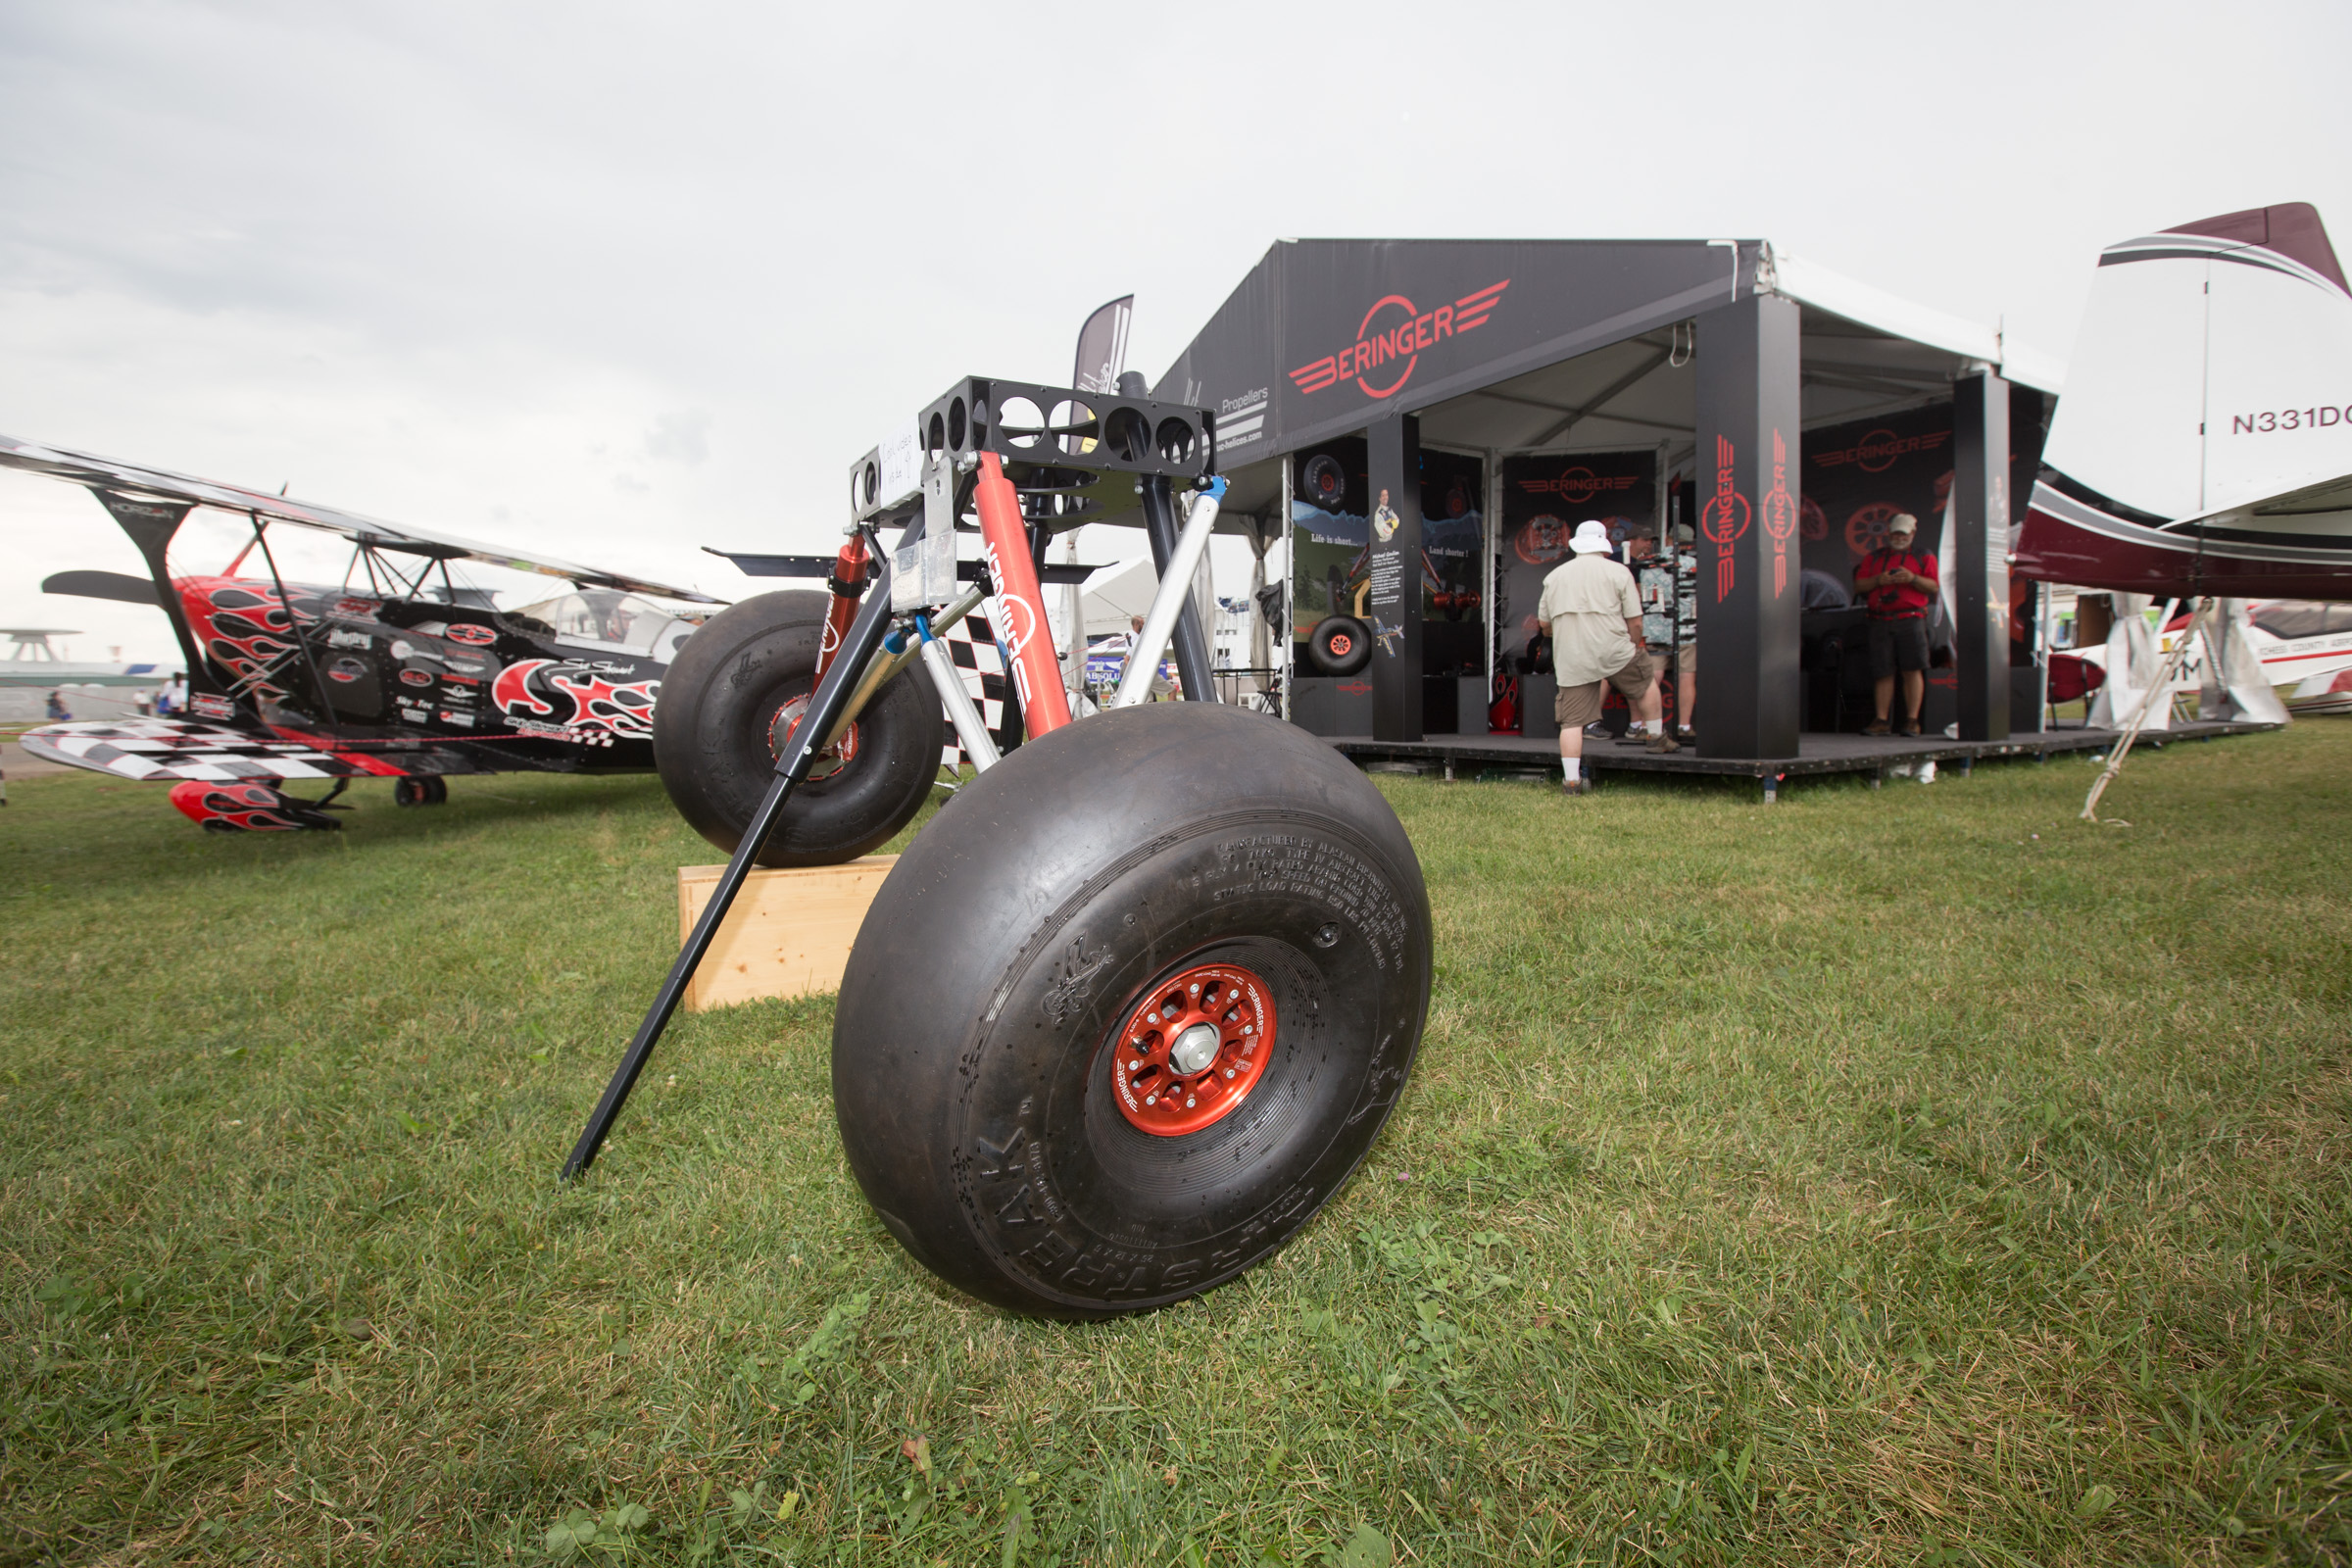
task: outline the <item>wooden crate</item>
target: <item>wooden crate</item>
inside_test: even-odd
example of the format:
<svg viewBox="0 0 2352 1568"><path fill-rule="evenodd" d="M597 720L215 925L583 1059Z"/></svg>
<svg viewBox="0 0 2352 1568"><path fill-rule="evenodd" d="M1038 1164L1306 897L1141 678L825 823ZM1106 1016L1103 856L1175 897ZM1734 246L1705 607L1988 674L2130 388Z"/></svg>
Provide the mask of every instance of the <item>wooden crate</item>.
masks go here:
<svg viewBox="0 0 2352 1568"><path fill-rule="evenodd" d="M753 870L690 984L683 1005L693 1012L766 998L792 997L838 990L857 933L873 899L898 857L870 856L837 866ZM710 902L723 865L681 866L677 877L681 946Z"/></svg>

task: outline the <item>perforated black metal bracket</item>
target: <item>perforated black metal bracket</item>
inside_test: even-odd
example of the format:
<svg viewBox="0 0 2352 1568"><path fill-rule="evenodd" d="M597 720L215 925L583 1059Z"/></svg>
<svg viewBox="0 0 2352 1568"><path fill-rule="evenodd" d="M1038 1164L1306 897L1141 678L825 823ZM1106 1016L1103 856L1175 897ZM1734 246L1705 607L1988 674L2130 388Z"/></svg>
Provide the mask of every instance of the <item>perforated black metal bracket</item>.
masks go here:
<svg viewBox="0 0 2352 1568"><path fill-rule="evenodd" d="M924 408L906 429L859 459L850 471L852 522L900 526L921 512L920 472L925 460L941 456L962 467L983 452L997 454L1019 495L1025 519L1057 533L1132 506L1133 487L1117 480L1154 476L1195 483L1214 473L1214 415L1209 411L1137 397L969 376Z"/></svg>

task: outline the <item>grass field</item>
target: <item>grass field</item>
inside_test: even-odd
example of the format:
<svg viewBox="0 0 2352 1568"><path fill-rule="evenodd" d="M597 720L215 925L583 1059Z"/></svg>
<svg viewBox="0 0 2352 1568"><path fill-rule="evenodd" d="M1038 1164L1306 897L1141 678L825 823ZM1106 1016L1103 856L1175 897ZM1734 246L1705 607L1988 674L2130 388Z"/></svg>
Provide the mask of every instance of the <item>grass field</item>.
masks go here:
<svg viewBox="0 0 2352 1568"><path fill-rule="evenodd" d="M2138 754L2096 827L2075 821L2089 765L2006 763L1929 785L1802 784L1763 808L1750 786L1615 783L1581 803L1532 785L1382 780L1425 858L1440 934L1435 1010L1417 1075L1365 1169L1275 1265L1169 1312L1087 1328L1014 1320L952 1295L905 1258L847 1179L827 1102L830 1000L731 1009L676 1027L590 1182L559 1192L552 1177L674 947L674 867L709 859L649 779L460 781L446 809L397 812L373 785L343 835L224 839L196 834L150 789L78 776L17 783L0 833L0 1557L8 1561L1207 1563L2039 1563L2351 1559L2352 723L2314 721L2280 734Z"/></svg>

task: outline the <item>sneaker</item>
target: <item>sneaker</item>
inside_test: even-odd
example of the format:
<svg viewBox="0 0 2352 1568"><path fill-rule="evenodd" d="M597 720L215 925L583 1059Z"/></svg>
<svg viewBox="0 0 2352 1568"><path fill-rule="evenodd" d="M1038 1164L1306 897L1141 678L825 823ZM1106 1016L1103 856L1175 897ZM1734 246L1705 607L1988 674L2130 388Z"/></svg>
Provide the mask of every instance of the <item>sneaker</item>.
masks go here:
<svg viewBox="0 0 2352 1568"><path fill-rule="evenodd" d="M1654 754L1676 753L1683 748L1672 738L1662 733L1648 739L1645 744L1647 751Z"/></svg>
<svg viewBox="0 0 2352 1568"><path fill-rule="evenodd" d="M1582 796L1591 793L1591 780L1583 778L1575 780L1563 780L1561 786L1562 794L1571 797Z"/></svg>
<svg viewBox="0 0 2352 1568"><path fill-rule="evenodd" d="M1615 738L1615 744L1623 746L1641 746L1649 744L1652 738L1646 731L1630 730L1626 733Z"/></svg>
<svg viewBox="0 0 2352 1568"><path fill-rule="evenodd" d="M1862 733L1869 736L1886 736L1891 733L1886 719L1876 719L1866 726Z"/></svg>
<svg viewBox="0 0 2352 1568"><path fill-rule="evenodd" d="M1921 736L1922 731L1920 721L1915 718L1904 720L1899 732L1902 736L1913 737Z"/></svg>

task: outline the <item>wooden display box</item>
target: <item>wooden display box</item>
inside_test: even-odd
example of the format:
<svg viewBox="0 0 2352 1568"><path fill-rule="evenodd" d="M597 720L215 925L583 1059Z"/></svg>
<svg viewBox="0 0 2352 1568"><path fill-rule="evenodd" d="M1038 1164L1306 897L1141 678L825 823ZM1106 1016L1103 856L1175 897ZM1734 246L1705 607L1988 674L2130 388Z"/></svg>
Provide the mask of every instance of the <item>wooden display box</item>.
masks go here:
<svg viewBox="0 0 2352 1568"><path fill-rule="evenodd" d="M694 1012L767 998L787 998L838 990L858 928L897 856L869 856L838 866L753 870L689 986L683 1004ZM708 905L724 865L681 866L677 877L681 946Z"/></svg>

